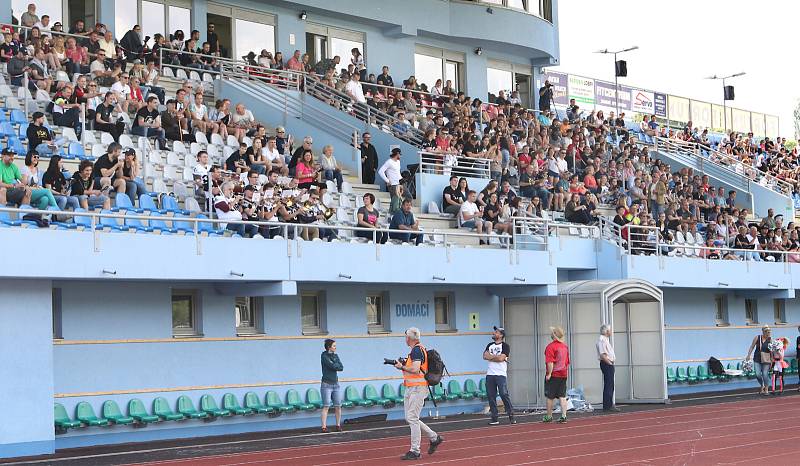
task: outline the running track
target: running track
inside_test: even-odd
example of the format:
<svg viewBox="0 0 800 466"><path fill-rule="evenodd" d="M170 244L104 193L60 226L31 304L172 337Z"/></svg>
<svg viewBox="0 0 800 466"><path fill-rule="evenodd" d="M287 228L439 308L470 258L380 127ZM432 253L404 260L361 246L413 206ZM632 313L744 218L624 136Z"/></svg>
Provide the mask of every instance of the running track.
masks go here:
<svg viewBox="0 0 800 466"><path fill-rule="evenodd" d="M794 421L800 414L800 396L788 396L692 406L686 406L601 416L597 415L574 418L564 425L523 422L519 424L454 430L443 433L445 441L433 456L426 455L427 440L423 440L423 458L413 464L458 464L527 465L531 464L566 465L678 465L751 464L768 462L774 466L800 464L800 432ZM372 440L350 441L316 446L199 457L188 459L135 463L140 465L245 466L268 465L345 465L408 464L398 459L408 448L408 436Z"/></svg>

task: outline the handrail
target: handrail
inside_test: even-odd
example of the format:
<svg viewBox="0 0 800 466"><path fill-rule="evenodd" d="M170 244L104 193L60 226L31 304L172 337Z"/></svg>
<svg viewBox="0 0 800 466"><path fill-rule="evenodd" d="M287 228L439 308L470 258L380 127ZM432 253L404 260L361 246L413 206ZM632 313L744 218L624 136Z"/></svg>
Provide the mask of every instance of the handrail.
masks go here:
<svg viewBox="0 0 800 466"><path fill-rule="evenodd" d="M443 174L445 175L456 174L460 176L467 176L486 179L490 179L490 160L483 158L475 158L463 156L455 156L453 160L454 164L446 164L445 154L436 152L422 151L418 151L419 156L420 172L428 174Z"/></svg>
<svg viewBox="0 0 800 466"><path fill-rule="evenodd" d="M43 31L37 27L39 30L45 34L59 35L60 36L71 37L82 40L88 40L88 30L86 35L82 35L65 32L54 31L50 29ZM0 23L0 28L4 28L8 27L14 29L25 30L30 31L36 26L31 27L6 23ZM118 42L115 37L115 44Z"/></svg>

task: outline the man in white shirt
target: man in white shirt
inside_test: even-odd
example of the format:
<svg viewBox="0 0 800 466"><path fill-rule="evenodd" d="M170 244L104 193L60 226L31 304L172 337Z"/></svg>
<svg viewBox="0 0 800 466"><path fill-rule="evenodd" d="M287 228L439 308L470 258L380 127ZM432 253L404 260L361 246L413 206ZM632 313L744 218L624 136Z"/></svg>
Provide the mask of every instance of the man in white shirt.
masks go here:
<svg viewBox="0 0 800 466"><path fill-rule="evenodd" d="M608 412L620 412L619 408L615 407L614 400L614 389L615 355L614 350L609 338L612 334L612 330L611 326L605 324L600 327L600 336L596 345L596 349L603 377L604 384L603 393L603 411Z"/></svg>
<svg viewBox="0 0 800 466"><path fill-rule="evenodd" d="M401 166L400 162L401 152L400 148L395 147L392 150L390 157L381 167L378 171L379 176L383 179L386 184L387 190L390 193L391 199L389 212L393 214L400 209L400 199L399 186L401 178Z"/></svg>
<svg viewBox="0 0 800 466"><path fill-rule="evenodd" d="M490 425L499 425L496 397L500 396L504 404L504 410L509 415L509 424L516 424L514 417L512 404L508 393L507 382L507 363L510 352L510 346L504 341L505 333L505 329L494 326L493 341L487 345L483 354L483 359L488 361L488 367L486 375L486 389L491 416Z"/></svg>
<svg viewBox="0 0 800 466"><path fill-rule="evenodd" d="M463 228L475 228L480 236L484 231L491 232L493 226L491 221L486 221L482 218L483 214L482 208L478 207L476 203L477 195L474 190L470 190L467 194L467 199L461 205L458 215L459 225ZM480 245L487 244L481 236Z"/></svg>
<svg viewBox="0 0 800 466"><path fill-rule="evenodd" d="M366 99L363 92L362 86L359 80L359 73L352 73L351 77L346 86L346 91L349 96L358 103L364 104L366 103Z"/></svg>
<svg viewBox="0 0 800 466"><path fill-rule="evenodd" d="M281 175L288 176L289 172L288 167L285 162L283 155L277 150L277 141L275 137L269 137L267 140L267 145L262 151L266 159L271 163L273 171L279 170Z"/></svg>
<svg viewBox="0 0 800 466"><path fill-rule="evenodd" d="M51 35L49 23L50 23L50 19L49 15L43 15L40 20L40 21L34 24L34 28L35 27L39 28L41 36L45 36L50 37Z"/></svg>

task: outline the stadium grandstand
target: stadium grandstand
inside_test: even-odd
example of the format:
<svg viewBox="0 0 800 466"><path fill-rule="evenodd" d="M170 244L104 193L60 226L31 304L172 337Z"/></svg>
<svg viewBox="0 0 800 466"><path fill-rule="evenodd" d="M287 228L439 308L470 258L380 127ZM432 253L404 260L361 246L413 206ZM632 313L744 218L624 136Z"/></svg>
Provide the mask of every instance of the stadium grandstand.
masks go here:
<svg viewBox="0 0 800 466"><path fill-rule="evenodd" d="M775 337L794 337L800 314L793 279L800 256L798 149L777 134L777 117L733 108L731 128L710 103L707 116L667 104L684 98L628 87L625 96L593 78L588 102L566 74L549 69L559 64L558 1L544 0L357 2L283 1L129 0L12 2L0 2L0 63L0 237L5 245L0 293L0 389L7 425L0 428L0 459L59 454L79 448L318 428L326 390L320 390L320 355L336 339L345 422L371 417L391 422L404 419L404 377L381 360L406 355L406 329L413 326L445 359L449 375L430 392L437 405L425 404L424 417L481 413L486 402L486 362L479 354L499 326L516 355L508 368L508 391L519 414L545 406L543 354L554 327L564 327L571 354L569 385L596 406L603 405L603 379L594 349L601 325L612 326L617 356L615 401L620 405L667 404L671 398L755 388L757 372L742 357L762 325L769 324ZM798 374L796 347L785 353L788 374ZM712 371L711 356L723 364L724 373ZM487 16L504 27L486 30Z"/></svg>

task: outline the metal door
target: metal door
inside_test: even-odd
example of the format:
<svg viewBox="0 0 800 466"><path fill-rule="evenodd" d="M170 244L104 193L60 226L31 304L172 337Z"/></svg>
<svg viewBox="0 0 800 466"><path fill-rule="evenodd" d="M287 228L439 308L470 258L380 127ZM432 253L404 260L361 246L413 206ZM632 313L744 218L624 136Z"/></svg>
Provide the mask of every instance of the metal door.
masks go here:
<svg viewBox="0 0 800 466"><path fill-rule="evenodd" d="M508 382L509 394L515 408L536 407L538 398L537 367L535 325L535 311L533 298L525 299L504 299L504 321L503 325L506 331L506 340L510 347L511 351L508 364Z"/></svg>

